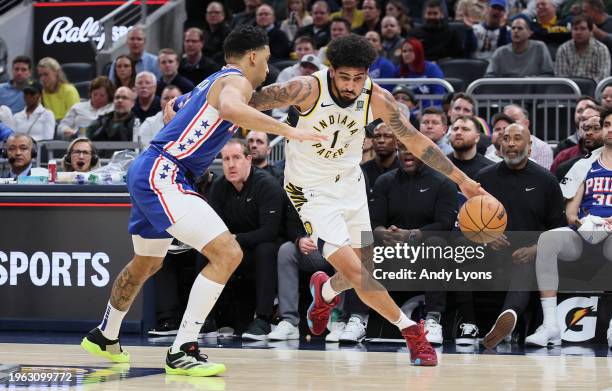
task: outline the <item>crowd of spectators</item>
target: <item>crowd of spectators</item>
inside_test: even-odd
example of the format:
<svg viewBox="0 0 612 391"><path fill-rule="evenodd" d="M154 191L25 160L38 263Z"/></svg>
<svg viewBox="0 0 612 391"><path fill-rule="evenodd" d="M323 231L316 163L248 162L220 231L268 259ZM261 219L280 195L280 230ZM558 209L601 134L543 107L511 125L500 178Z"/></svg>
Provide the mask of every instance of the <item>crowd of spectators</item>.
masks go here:
<svg viewBox="0 0 612 391"><path fill-rule="evenodd" d="M329 66L325 51L329 41L352 33L366 36L379 55L369 71L371 78L445 78L442 65L446 59L476 59L488 62L483 77L560 77L589 79L596 83L611 75L612 21L602 0L584 0L570 8L552 0L530 0L525 9L516 8L520 2L501 0L430 0L424 1L334 0L271 2L244 0L244 4L212 1L198 6L188 0L188 12L182 46L147 53L147 28L134 25L127 34L127 52L114 58L106 73L91 80L87 96L81 96L55 59L46 56L35 64L29 56L15 56L10 67L10 79L0 85L0 137L4 143L5 179L30 174L36 156L36 142L54 139L71 141L60 166L66 171L88 171L97 167L110 155L96 151L95 141L128 141L145 148L163 127L162 109L173 98L186 93L224 65L222 46L225 36L238 24L253 24L267 31L271 51L269 83L312 74ZM246 139L229 142L221 153L223 174L213 181L211 173L196 173L208 178L205 195L238 240L246 257L228 286L225 302L240 298L239 311L232 313L213 311L218 328L229 327L246 339L299 339L300 271L330 270L283 193L282 163L270 161L270 141L265 133L243 131L236 133ZM551 212L523 217L519 208L507 209L511 228L518 230L552 229L564 225L558 182L578 160L602 146L601 123L605 110L612 108L612 84L603 89L601 102L587 96L575 101L575 132L553 146L535 136L538 131L527 107L507 103L491 118L479 118L475 98L462 92L448 97L446 106L441 99L416 99L421 95L445 95L440 84L405 85L401 83L387 87L416 128L428 137L461 169L480 182L501 201L511 200L498 184L505 175L524 188L535 181L547 184L546 192L532 195ZM363 169L367 180L373 229L389 232L401 240L420 240L429 231L454 229L458 207L457 188L447 179L431 170L405 149L383 123L374 122L364 148ZM366 307L348 294L342 315L331 324L327 341L359 342L364 338L368 320ZM471 344L480 336L471 293L454 292L461 324L446 336ZM428 338L435 343L442 343L442 316L447 311L446 292L426 292ZM524 255L513 270L513 282L534 275L535 243L512 250ZM511 310L518 316L525 310L529 296L507 294L501 313ZM172 332L181 314L161 311L156 332ZM498 253L517 258L510 249L500 245ZM283 120L287 110L274 110L271 115ZM278 297L279 313L274 312L274 298Z"/></svg>

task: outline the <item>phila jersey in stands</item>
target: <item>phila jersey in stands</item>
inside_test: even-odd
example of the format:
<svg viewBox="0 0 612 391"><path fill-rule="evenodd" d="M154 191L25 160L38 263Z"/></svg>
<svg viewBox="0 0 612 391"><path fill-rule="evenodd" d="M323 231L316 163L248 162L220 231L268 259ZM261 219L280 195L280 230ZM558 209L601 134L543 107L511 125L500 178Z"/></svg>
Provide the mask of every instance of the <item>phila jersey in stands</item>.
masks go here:
<svg viewBox="0 0 612 391"><path fill-rule="evenodd" d="M609 217L612 206L612 169L607 168L602 164L601 159L597 159L592 165L585 178L585 189L579 211L579 219L588 214L603 217Z"/></svg>

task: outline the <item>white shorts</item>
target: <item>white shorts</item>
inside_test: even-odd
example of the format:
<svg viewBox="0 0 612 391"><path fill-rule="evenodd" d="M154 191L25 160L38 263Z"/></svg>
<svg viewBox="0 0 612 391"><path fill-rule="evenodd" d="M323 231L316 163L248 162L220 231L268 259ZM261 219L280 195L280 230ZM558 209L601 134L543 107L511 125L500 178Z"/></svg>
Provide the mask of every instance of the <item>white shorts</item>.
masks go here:
<svg viewBox="0 0 612 391"><path fill-rule="evenodd" d="M188 208L190 212L184 215L166 230L170 235L200 252L208 243L209 243L228 229L225 224L209 204L199 197L193 196L183 198L183 207ZM135 253L140 256L161 257L165 256L174 238L149 239L141 237L140 235L132 235L132 239Z"/></svg>
<svg viewBox="0 0 612 391"><path fill-rule="evenodd" d="M366 247L372 243L371 226L368 207L365 179L359 166L315 187L301 188L299 184L286 181L285 189L289 197L299 214L306 231L315 241L324 257L328 257L342 246L349 245L354 248Z"/></svg>

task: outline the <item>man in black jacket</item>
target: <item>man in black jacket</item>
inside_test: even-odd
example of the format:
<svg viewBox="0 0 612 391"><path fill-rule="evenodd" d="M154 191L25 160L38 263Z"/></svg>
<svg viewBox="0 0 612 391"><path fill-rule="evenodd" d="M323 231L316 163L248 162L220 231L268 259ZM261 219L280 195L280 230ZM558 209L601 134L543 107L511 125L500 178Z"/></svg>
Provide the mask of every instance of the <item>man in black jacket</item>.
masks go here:
<svg viewBox="0 0 612 391"><path fill-rule="evenodd" d="M134 128L139 126L140 122L131 109L135 106L135 96L133 91L127 87L121 87L116 90L113 100L114 110L98 117L87 129L86 133L88 138L93 141L132 141Z"/></svg>
<svg viewBox="0 0 612 391"><path fill-rule="evenodd" d="M548 171L529 159L530 133L523 125L511 124L504 130L500 148L503 161L481 170L475 179L492 195L504 205L508 217L506 232L519 231L545 231L567 225L564 212L564 200L556 178ZM511 274L510 285L500 314L495 324L483 340L483 345L487 348L492 349L512 333L518 317L524 310L529 302L530 288L535 287L535 260L538 235L533 238L519 238L517 234L510 234L490 243L490 247L499 252L503 262L511 262Z"/></svg>
<svg viewBox="0 0 612 391"><path fill-rule="evenodd" d="M251 322L242 336L247 339L264 340L271 331L271 318L277 283L277 257L284 201L284 193L276 179L264 171L252 166L251 158L248 147L241 140L231 139L221 151L223 162L224 177L215 182L211 191L210 204L224 221L230 232L234 234L244 254L243 261L236 273L238 278L249 279L255 277L256 319L252 320L252 308L248 308L252 292L231 292L239 295L241 312L235 328L243 329L243 323Z"/></svg>

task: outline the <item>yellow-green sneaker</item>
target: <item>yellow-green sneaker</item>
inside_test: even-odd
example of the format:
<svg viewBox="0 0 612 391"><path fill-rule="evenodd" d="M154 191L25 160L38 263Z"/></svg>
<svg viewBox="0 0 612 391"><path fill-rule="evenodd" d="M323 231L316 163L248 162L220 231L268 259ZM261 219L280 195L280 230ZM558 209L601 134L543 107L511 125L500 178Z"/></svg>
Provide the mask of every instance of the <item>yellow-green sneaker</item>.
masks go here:
<svg viewBox="0 0 612 391"><path fill-rule="evenodd" d="M208 356L200 354L197 342L188 342L181 345L179 353L171 353L171 347L168 351L166 359L165 372L170 375L180 375L202 377L214 376L222 373L226 370L224 364L211 363L207 361Z"/></svg>
<svg viewBox="0 0 612 391"><path fill-rule="evenodd" d="M122 350L118 339L114 340L110 340L104 337L100 330L96 327L88 333L81 343L81 347L89 353L95 356L103 357L111 361L118 363L127 363L130 361L130 357L129 353Z"/></svg>

